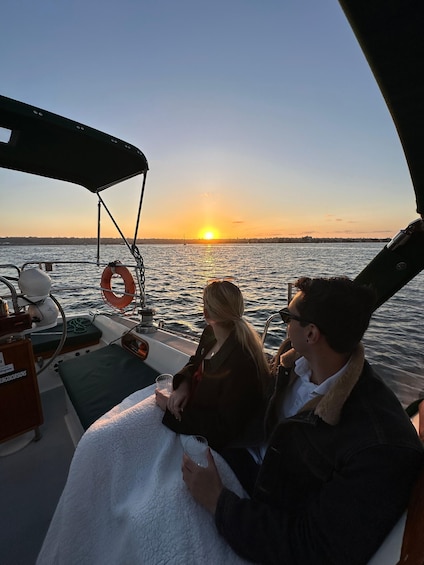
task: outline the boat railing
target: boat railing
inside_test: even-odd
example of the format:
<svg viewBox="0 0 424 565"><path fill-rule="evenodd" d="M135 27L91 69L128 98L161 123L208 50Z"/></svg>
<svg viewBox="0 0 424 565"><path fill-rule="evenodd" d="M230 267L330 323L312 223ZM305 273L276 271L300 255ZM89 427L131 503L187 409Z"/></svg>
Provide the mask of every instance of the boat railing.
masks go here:
<svg viewBox="0 0 424 565"><path fill-rule="evenodd" d="M261 338L262 344L264 346L268 331L269 328L272 321L276 319L280 319L281 322L281 316L279 312L274 314L273 314L267 318Z"/></svg>
<svg viewBox="0 0 424 565"><path fill-rule="evenodd" d="M261 338L262 344L264 347L267 335L270 325L275 319L279 319L281 323L282 320L280 312L276 312L278 313L273 314L267 318ZM292 283L288 283L287 302L288 305L291 301L293 297L294 289L294 284Z"/></svg>
<svg viewBox="0 0 424 565"><path fill-rule="evenodd" d="M133 299L125 309L119 309L120 313L140 313L140 306L143 296L136 282L138 278L133 275L135 292L127 292L123 280L119 277L113 278L113 288L104 287L101 283L102 271L108 267L111 263L83 260L38 260L26 261L21 267L13 264L0 264L0 280L8 289L3 292L0 288L0 296L7 300L11 300L15 313L22 309L22 305L19 305L19 297L23 296L18 287L19 278L22 272L30 268L38 268L48 274L52 283L51 292L61 300L65 308L75 311L80 310L87 311L87 302L90 302L90 308L100 310L101 312L116 311L105 298L105 293L111 292L119 296L129 296ZM128 263L118 263L131 273L136 273L137 265ZM99 293L98 302L93 303L94 290Z"/></svg>

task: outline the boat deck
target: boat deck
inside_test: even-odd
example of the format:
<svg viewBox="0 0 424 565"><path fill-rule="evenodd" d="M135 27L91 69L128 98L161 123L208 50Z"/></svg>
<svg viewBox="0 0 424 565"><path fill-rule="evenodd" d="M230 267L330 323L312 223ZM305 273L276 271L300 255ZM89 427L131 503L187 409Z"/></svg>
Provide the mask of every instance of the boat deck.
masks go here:
<svg viewBox="0 0 424 565"><path fill-rule="evenodd" d="M43 437L37 442L32 441L23 449L9 455L1 456L1 443L0 447L0 496L2 511L0 515L0 564L5 565L34 565L58 501L65 484L69 467L74 451L74 446L69 435L64 418L65 406L65 396L63 387L56 387L41 394L44 417L44 423L40 428Z"/></svg>

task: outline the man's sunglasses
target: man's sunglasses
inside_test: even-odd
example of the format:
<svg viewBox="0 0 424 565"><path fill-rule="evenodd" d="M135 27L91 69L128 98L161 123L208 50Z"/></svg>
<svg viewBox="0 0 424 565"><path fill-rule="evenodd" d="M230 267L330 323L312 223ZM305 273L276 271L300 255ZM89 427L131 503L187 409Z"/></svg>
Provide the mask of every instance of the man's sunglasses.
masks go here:
<svg viewBox="0 0 424 565"><path fill-rule="evenodd" d="M290 312L288 308L286 307L279 311L281 318L284 323L288 324L292 319L300 322L301 323L306 324L311 323L311 322L300 317Z"/></svg>

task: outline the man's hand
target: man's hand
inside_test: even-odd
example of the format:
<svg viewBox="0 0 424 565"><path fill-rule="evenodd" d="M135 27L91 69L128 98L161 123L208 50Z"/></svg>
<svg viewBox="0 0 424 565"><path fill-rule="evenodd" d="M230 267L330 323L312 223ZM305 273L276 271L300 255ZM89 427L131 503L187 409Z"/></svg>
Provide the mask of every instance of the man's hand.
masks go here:
<svg viewBox="0 0 424 565"><path fill-rule="evenodd" d="M208 468L201 467L191 460L188 456L184 454L182 467L183 479L195 500L214 515L218 500L223 488L223 485L209 448L207 454L208 462Z"/></svg>

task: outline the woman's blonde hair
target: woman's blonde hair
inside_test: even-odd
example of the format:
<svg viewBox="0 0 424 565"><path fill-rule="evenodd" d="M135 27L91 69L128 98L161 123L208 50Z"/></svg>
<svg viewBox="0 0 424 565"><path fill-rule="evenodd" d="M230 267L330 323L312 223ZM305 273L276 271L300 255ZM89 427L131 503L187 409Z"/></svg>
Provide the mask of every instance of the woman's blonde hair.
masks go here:
<svg viewBox="0 0 424 565"><path fill-rule="evenodd" d="M243 318L244 310L244 300L241 291L236 285L226 280L221 281L213 281L205 287L203 294L203 301L208 317L217 323L230 328L234 328L236 337L243 349L249 353L255 362L258 368L258 372L261 380L269 374L269 366L263 351L262 343L258 334L251 324Z"/></svg>

